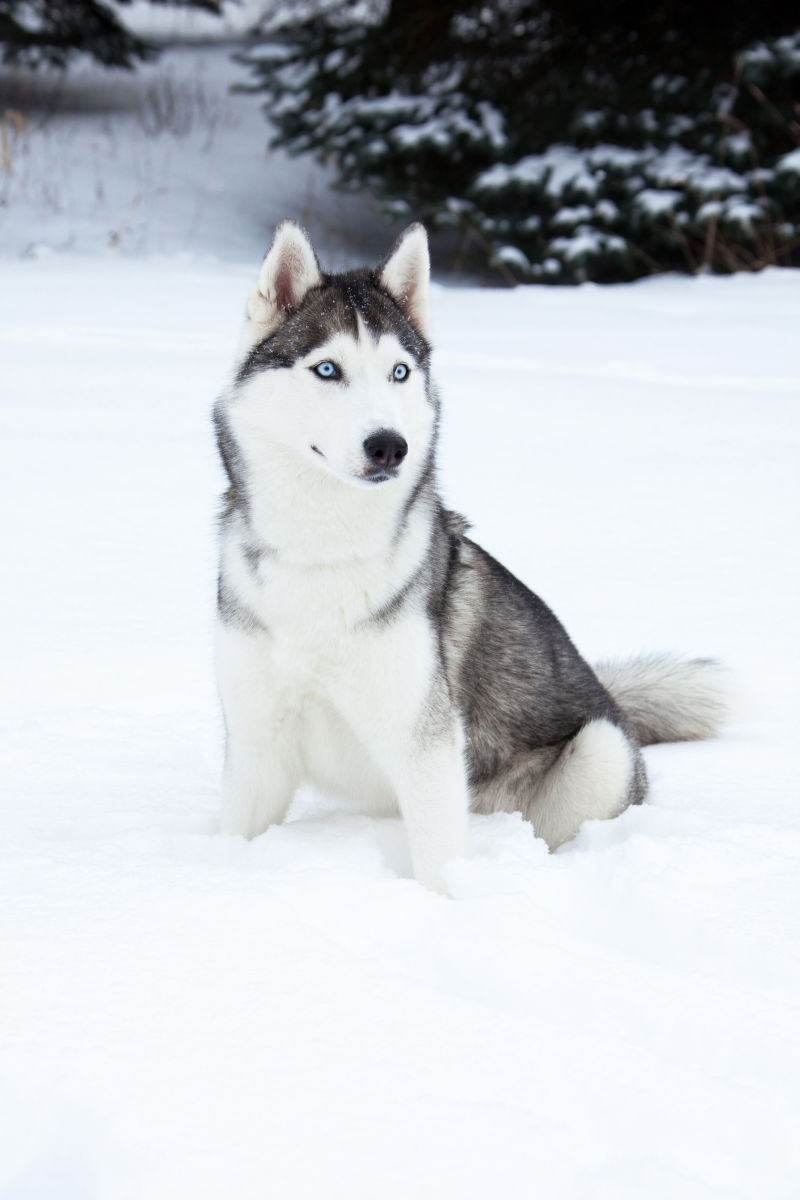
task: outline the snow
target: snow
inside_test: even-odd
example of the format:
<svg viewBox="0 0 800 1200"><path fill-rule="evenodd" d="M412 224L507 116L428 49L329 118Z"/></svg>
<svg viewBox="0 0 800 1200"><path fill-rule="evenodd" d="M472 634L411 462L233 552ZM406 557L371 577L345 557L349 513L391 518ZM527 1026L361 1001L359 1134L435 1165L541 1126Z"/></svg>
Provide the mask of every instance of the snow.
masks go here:
<svg viewBox="0 0 800 1200"><path fill-rule="evenodd" d="M481 174L474 183L477 191L489 191L506 188L512 183L537 186L546 180L546 193L557 200L566 191L591 198L596 194L597 186L595 179L587 169L588 158L587 153L566 145L553 145L541 154L530 155L511 165L497 164Z"/></svg>
<svg viewBox="0 0 800 1200"><path fill-rule="evenodd" d="M724 153L728 155L739 165L746 165L752 161L754 153L752 138L748 130L743 130L728 135L722 140L721 147Z"/></svg>
<svg viewBox="0 0 800 1200"><path fill-rule="evenodd" d="M599 252L607 242L606 237L589 226L582 225L569 237L559 237L551 240L551 248L568 260L582 260L586 255ZM624 247L624 243L619 239L614 239L619 243Z"/></svg>
<svg viewBox="0 0 800 1200"><path fill-rule="evenodd" d="M396 125L391 133L391 139L394 145L405 152L417 150L426 145L447 148L450 136L446 123L438 117L417 124ZM475 128L473 124L469 130L473 133ZM381 150L384 145L378 141L378 145Z"/></svg>
<svg viewBox="0 0 800 1200"><path fill-rule="evenodd" d="M166 41L195 41L246 38L255 30L273 32L290 22L317 17L324 13L335 19L339 0L292 0L288 3L277 0L226 0L219 16L195 9L153 4L151 0L111 0L111 6L126 26L143 37ZM364 23L374 19L374 5L369 0L350 3L347 15L350 21Z"/></svg>
<svg viewBox="0 0 800 1200"><path fill-rule="evenodd" d="M511 245L501 246L493 256L492 263L502 264L508 267L517 267L521 272L526 272L530 270L530 263L526 256L516 247Z"/></svg>
<svg viewBox="0 0 800 1200"><path fill-rule="evenodd" d="M725 203L724 210L725 218L732 224L737 225L741 228L748 230L752 228L754 222L763 221L765 215L763 206L749 201L744 197L732 197Z"/></svg>
<svg viewBox="0 0 800 1200"><path fill-rule="evenodd" d="M445 148L450 144L454 136L478 144L489 142L493 147L503 143L501 131L502 127L498 114L488 105L482 106L480 124L460 112L448 112L446 116L436 115L424 121L420 120L420 106L417 98L410 98L398 112L398 116L407 116L410 108L415 119L415 123L395 125L388 135L392 143L402 151L406 152L430 146ZM369 115L377 101L350 102L347 106L348 110Z"/></svg>
<svg viewBox="0 0 800 1200"><path fill-rule="evenodd" d="M781 173L800 175L800 146L798 148L781 157L776 164L776 170Z"/></svg>
<svg viewBox="0 0 800 1200"><path fill-rule="evenodd" d="M634 202L636 206L651 216L674 215L674 210L680 203L683 197L681 192L673 190L659 190L646 188L636 194Z"/></svg>
<svg viewBox="0 0 800 1200"><path fill-rule="evenodd" d="M473 819L474 859L453 868L451 902L427 895L411 881L401 823L364 819L303 796L291 822L248 845L216 834L221 736L210 667L214 574L213 514L219 483L207 411L226 369L250 269L232 265L59 258L4 264L2 488L12 585L4 589L2 932L3 1127L9 1139L0 1177L13 1196L47 1195L46 1173L67 1181L60 1195L141 1196L456 1196L553 1196L786 1196L796 1176L797 820L794 526L796 522L797 397L792 335L800 310L797 274L553 291L436 290L438 367L447 405L442 476L448 498L476 518L478 536L552 603L589 656L660 647L720 655L734 670L749 711L717 743L650 749L651 801L552 856L512 817Z"/></svg>
<svg viewBox="0 0 800 1200"><path fill-rule="evenodd" d="M46 152L75 164L67 215L28 205L48 158L37 132L27 193L15 192L1 216L0 491L6 585L0 594L0 769L3 833L0 843L0 1195L5 1200L240 1200L332 1198L562 1200L786 1200L798 1180L798 762L797 518L799 273L661 279L612 288L434 289L435 369L444 395L441 484L450 503L475 521L475 536L551 603L589 659L653 648L716 655L729 664L740 700L733 721L716 742L649 748L650 800L613 822L592 824L554 856L512 815L471 819L472 859L451 866L451 900L427 894L412 881L402 823L359 816L305 791L285 824L250 843L219 836L217 785L223 739L211 667L217 495L221 486L208 414L229 367L245 296L279 204L296 215L307 189L323 258L352 260L357 243L374 258L367 204L337 210L324 173L276 157L250 162L264 142L248 96L238 98L207 183L217 197L185 245L203 153L198 141L158 135L172 166L163 193L144 191L139 241L108 246L105 206L89 219L93 180L120 198L133 181L137 141L129 111L108 118L113 136L131 132L130 153L106 158L99 117L70 115Z"/></svg>
<svg viewBox="0 0 800 1200"><path fill-rule="evenodd" d="M477 191L503 190L512 184L536 189L546 181L545 192L551 199L558 200L565 194L592 199L598 192L598 172L615 171L628 175L628 186L635 190L635 203L643 213L657 216L671 211L687 191L699 198L725 196L746 191L746 179L729 168L714 166L708 156L691 152L676 144L662 150L649 146L638 150L610 145L600 145L585 150L563 145L553 145L541 154L527 156L512 165L498 164L483 172L475 182ZM793 170L794 159L791 153L780 160L785 171ZM630 175L636 168L642 172L641 178Z"/></svg>
<svg viewBox="0 0 800 1200"><path fill-rule="evenodd" d="M791 34L777 39L769 45L759 43L742 53L741 60L746 79L758 82L764 72L768 73L778 67L784 74L789 76L800 69L800 30Z"/></svg>
<svg viewBox="0 0 800 1200"><path fill-rule="evenodd" d="M504 127L505 120L502 114L497 108L487 101L483 101L477 105L484 128L493 149L498 151L506 144L507 140Z"/></svg>
<svg viewBox="0 0 800 1200"><path fill-rule="evenodd" d="M746 190L744 177L728 168L713 166L706 155L696 154L676 145L659 154L649 153L648 175L660 187L666 188L676 185L687 188L699 196L723 195Z"/></svg>
<svg viewBox="0 0 800 1200"><path fill-rule="evenodd" d="M561 208L554 216L551 223L554 228L572 228L582 222L585 222L591 218L592 214L592 209L588 206L582 205L580 206L566 206Z"/></svg>

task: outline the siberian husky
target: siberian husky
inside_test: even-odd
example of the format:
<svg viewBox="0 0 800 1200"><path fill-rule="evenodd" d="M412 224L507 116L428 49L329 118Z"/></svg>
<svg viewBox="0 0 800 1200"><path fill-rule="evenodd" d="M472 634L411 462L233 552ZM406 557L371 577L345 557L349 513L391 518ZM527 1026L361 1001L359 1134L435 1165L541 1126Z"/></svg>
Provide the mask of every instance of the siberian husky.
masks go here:
<svg viewBox="0 0 800 1200"><path fill-rule="evenodd" d="M283 819L298 785L305 781L373 811L403 814L416 880L442 891L447 861L466 855L468 812L520 811L552 849L574 837L585 819L612 818L645 796L646 779L640 748L654 742L708 737L718 728L726 710L720 672L713 662L656 656L590 668L546 605L469 537L463 520L444 506L435 487L439 398L431 380L428 298L429 262L426 233L419 224L406 229L378 269L325 274L303 229L286 221L279 226L251 293L232 383L214 411L218 443L228 482L221 521L217 662L227 739L223 786L223 830L251 838Z"/></svg>

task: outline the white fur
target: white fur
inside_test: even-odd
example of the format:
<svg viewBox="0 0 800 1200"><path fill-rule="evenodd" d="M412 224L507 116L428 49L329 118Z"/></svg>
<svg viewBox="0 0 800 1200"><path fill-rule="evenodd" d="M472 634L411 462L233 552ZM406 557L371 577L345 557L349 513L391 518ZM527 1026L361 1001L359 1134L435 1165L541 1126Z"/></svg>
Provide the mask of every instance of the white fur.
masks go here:
<svg viewBox="0 0 800 1200"><path fill-rule="evenodd" d="M603 719L596 719L588 724L569 742L552 768L545 773L526 814L533 824L535 832L547 842L551 850L575 837L582 823L588 819L607 819L617 816L626 806L633 768L632 748L620 728Z"/></svg>
<svg viewBox="0 0 800 1200"><path fill-rule="evenodd" d="M317 562L370 555L386 549L404 497L414 486L430 443L435 415L426 399L424 377L396 338L385 334L377 343L363 329L358 340L341 333L290 369L258 373L240 387L227 415L245 459L249 477L255 481L252 494L254 524L265 541L292 560ZM393 429L407 440L409 448L398 479L375 485L363 477L368 464L362 448L365 438L383 428ZM343 382L321 380L311 368L324 360L334 360L344 372ZM411 373L404 382L393 381L392 372L398 361L408 364Z"/></svg>
<svg viewBox="0 0 800 1200"><path fill-rule="evenodd" d="M303 554L265 556L255 574L247 562L235 527L223 542L223 572L264 630L250 633L219 624L217 643L218 675L228 734L225 777L223 829L252 837L283 817L295 789L303 779L361 806L384 812L400 811L406 820L416 878L431 888L441 890L443 864L466 853L467 789L460 722L453 716L433 723L428 712L436 664L435 638L424 613L409 609L387 626L371 625L370 618L407 582L424 550L428 531L424 513L415 513L392 553L385 536L381 551L358 537L365 525L377 542L381 524L386 536L392 527L378 502L374 521L348 522L340 529L332 562L310 560L310 539L303 539ZM297 517L315 525L316 510L299 502ZM379 500L384 484L360 500Z"/></svg>
<svg viewBox="0 0 800 1200"><path fill-rule="evenodd" d="M353 601L347 566L327 569L280 567L264 594L282 597L277 604L261 603L257 616L273 619L268 631L251 634L219 625L217 644L218 672L228 734L224 788L223 830L252 837L283 818L296 786L304 779L332 793L380 811L399 811L405 816L416 878L432 889L443 889L442 867L448 860L466 854L467 791L461 725L450 716L431 729L428 707L436 662L433 635L424 613L411 612L386 627L351 625L344 608L335 606L336 595ZM309 593L327 596L330 584L338 584L329 613L312 618ZM298 604L291 614L281 578L288 571Z"/></svg>

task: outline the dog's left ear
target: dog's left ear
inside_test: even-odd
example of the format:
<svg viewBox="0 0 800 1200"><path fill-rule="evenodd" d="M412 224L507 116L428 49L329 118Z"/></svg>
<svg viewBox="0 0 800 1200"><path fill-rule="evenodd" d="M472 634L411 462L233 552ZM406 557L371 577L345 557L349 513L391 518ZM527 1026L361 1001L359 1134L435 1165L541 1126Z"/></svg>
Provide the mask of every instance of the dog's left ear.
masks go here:
<svg viewBox="0 0 800 1200"><path fill-rule="evenodd" d="M408 227L399 237L378 270L380 282L392 296L411 323L427 338L429 334L429 291L430 259L426 232L422 224L416 223Z"/></svg>

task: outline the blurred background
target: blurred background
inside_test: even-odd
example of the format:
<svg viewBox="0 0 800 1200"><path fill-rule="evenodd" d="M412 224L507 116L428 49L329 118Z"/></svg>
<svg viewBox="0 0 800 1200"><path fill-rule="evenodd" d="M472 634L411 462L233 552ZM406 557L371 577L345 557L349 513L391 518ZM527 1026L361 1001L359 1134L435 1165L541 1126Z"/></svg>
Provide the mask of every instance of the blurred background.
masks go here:
<svg viewBox="0 0 800 1200"><path fill-rule="evenodd" d="M619 282L666 271L724 273L800 263L800 9L780 0L659 0L649 5L630 0L437 0L303 0L295 4L257 0L102 3L98 0L0 0L0 252L13 257L57 251L181 254L250 261L262 252L276 221L290 215L306 223L331 265L375 255L408 220L423 219L432 231L435 266L452 277L493 282Z"/></svg>

